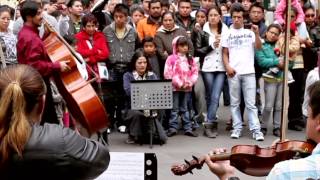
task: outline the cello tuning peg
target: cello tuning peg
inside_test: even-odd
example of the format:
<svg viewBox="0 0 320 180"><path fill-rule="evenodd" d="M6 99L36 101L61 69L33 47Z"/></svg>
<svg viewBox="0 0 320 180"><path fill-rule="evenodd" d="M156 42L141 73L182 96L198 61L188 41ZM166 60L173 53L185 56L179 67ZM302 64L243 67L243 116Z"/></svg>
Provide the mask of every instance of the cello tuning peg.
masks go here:
<svg viewBox="0 0 320 180"><path fill-rule="evenodd" d="M197 157L192 155L192 158L198 162L199 160Z"/></svg>
<svg viewBox="0 0 320 180"><path fill-rule="evenodd" d="M184 160L186 164L190 166L190 162L186 160Z"/></svg>

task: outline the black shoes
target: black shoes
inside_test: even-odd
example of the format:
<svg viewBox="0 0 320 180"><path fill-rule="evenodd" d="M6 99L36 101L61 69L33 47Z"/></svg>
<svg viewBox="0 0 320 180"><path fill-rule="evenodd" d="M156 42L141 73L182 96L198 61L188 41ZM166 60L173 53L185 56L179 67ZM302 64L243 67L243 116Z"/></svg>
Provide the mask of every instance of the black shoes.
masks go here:
<svg viewBox="0 0 320 180"><path fill-rule="evenodd" d="M266 133L267 135L267 128L261 128L261 131L265 137Z"/></svg>
<svg viewBox="0 0 320 180"><path fill-rule="evenodd" d="M281 133L280 128L276 128L274 129L273 130L273 135L277 137L280 137Z"/></svg>
<svg viewBox="0 0 320 180"><path fill-rule="evenodd" d="M298 131L302 131L303 129L303 127L297 124L289 124L288 127L288 129Z"/></svg>
<svg viewBox="0 0 320 180"><path fill-rule="evenodd" d="M173 129L168 129L167 134L168 137L171 137L177 134L177 131Z"/></svg>
<svg viewBox="0 0 320 180"><path fill-rule="evenodd" d="M190 131L186 131L184 134L187 136L194 137L198 137L198 134L195 132Z"/></svg>

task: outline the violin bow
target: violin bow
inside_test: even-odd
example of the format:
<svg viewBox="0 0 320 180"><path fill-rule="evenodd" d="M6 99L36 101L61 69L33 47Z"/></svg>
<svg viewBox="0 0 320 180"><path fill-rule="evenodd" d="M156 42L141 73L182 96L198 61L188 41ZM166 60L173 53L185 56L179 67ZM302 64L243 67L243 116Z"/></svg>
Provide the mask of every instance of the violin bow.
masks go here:
<svg viewBox="0 0 320 180"><path fill-rule="evenodd" d="M284 64L283 81L282 104L281 123L281 127L280 142L284 141L286 138L287 125L288 111L288 89L289 91L288 82L288 77L289 57L289 48L290 32L291 12L291 0L286 0L287 2L286 21L285 41L285 49Z"/></svg>

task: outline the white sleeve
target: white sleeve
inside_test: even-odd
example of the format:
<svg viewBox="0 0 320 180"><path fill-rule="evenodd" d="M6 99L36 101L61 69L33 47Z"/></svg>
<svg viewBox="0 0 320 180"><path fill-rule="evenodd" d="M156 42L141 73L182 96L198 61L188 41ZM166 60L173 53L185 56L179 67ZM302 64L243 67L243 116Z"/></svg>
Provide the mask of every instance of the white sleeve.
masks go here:
<svg viewBox="0 0 320 180"><path fill-rule="evenodd" d="M229 35L229 31L225 31L227 32L221 34L221 46L224 47L228 48L229 46L228 39Z"/></svg>

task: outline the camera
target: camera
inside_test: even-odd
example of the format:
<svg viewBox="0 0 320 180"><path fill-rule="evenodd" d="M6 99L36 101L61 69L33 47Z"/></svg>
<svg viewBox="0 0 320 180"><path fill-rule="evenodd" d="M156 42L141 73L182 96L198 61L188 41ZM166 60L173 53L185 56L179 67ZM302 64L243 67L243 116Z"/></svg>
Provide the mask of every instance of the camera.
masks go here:
<svg viewBox="0 0 320 180"><path fill-rule="evenodd" d="M245 23L244 26L245 29L251 29L252 25L252 23Z"/></svg>

